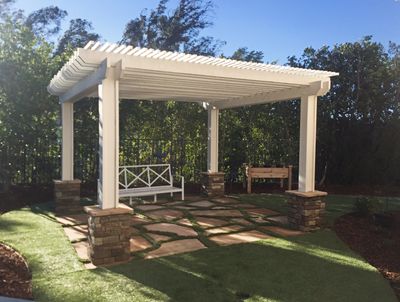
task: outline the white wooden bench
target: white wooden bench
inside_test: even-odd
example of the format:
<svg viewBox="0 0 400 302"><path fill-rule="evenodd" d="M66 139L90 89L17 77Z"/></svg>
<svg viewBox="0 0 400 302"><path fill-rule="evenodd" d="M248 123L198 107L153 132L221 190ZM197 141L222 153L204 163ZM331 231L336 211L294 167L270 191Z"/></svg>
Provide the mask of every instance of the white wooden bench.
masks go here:
<svg viewBox="0 0 400 302"><path fill-rule="evenodd" d="M184 177L180 176L181 180L181 187L173 187L173 178L170 164L151 164L147 165L119 166L119 198L129 197L132 203L132 197L154 196L154 201L157 201L157 195L167 193L171 194L179 192L181 193L181 199L184 200Z"/></svg>

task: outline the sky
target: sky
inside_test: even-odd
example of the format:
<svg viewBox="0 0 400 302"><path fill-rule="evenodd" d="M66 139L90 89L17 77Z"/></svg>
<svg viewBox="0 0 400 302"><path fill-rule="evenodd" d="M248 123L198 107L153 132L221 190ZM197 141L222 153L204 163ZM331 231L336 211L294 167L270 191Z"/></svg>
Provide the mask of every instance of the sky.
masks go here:
<svg viewBox="0 0 400 302"><path fill-rule="evenodd" d="M356 41L367 35L373 35L374 40L382 43L387 47L389 40L400 44L400 0L226 0L214 0L215 7L210 16L214 26L203 31L203 35L210 35L227 43L221 50L224 55L231 55L238 47L247 47L251 50L262 50L265 55L264 59L268 62L277 61L282 64L286 62L288 56L295 55L300 56L305 48L310 46L316 48L326 45L330 46L339 43ZM49 0L16 0L16 8L23 9L27 14L40 8L51 5L55 5L67 11L69 16L64 23L65 28L69 19L78 18L83 18L92 22L95 32L99 33L104 41L115 42L120 40L125 27L129 20L136 18L146 8L150 9L156 7L158 0ZM170 0L170 10L179 0Z"/></svg>

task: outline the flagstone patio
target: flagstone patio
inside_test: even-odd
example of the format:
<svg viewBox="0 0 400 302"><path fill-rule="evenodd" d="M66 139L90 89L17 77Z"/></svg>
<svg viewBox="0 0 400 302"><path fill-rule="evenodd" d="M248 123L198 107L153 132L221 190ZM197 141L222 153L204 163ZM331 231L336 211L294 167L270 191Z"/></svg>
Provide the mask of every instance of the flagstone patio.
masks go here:
<svg viewBox="0 0 400 302"><path fill-rule="evenodd" d="M247 203L241 203L237 197L229 197L210 199L199 196L188 196L186 201L174 201L170 199L161 199L156 203L141 200L132 204L135 214L132 215L132 236L130 242L130 249L133 258L143 258L147 259L194 251L210 247L253 242L258 240L279 237L294 236L303 234L302 232L288 229L286 216L272 210ZM62 224L66 235L80 258L87 263L87 268L95 267L91 263L88 256L87 231L87 215L83 213L62 215L55 218Z"/></svg>

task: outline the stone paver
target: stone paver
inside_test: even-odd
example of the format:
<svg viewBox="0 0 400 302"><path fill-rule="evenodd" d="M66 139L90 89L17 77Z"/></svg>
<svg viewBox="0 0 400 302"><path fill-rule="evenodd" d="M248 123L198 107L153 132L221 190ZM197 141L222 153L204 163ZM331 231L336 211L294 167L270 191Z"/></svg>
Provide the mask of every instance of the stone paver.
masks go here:
<svg viewBox="0 0 400 302"><path fill-rule="evenodd" d="M149 252L145 257L146 259L150 259L165 256L189 252L206 248L199 240L195 239L184 239L182 240L178 240L165 243L161 244L161 247L155 250Z"/></svg>
<svg viewBox="0 0 400 302"><path fill-rule="evenodd" d="M190 219L184 218L182 219L181 219L177 221L176 222L183 225L191 227L192 225L193 227L193 223L189 220Z"/></svg>
<svg viewBox="0 0 400 302"><path fill-rule="evenodd" d="M234 204L239 203L239 201L235 199L227 197L221 197L219 198L215 198L211 200L217 202L219 203L222 204Z"/></svg>
<svg viewBox="0 0 400 302"><path fill-rule="evenodd" d="M215 236L209 237L209 239L217 244L222 246L236 244L244 243L248 243L264 239L267 239L274 238L270 236L260 232L254 230L252 231L247 231L238 233L230 234L217 235Z"/></svg>
<svg viewBox="0 0 400 302"><path fill-rule="evenodd" d="M70 225L70 226L74 225L87 224L88 220L88 216L86 213L82 213L80 214L73 214L58 216L55 218L60 224L65 225Z"/></svg>
<svg viewBox="0 0 400 302"><path fill-rule="evenodd" d="M274 222L278 224L282 224L284 225L288 224L288 217L286 216L275 216L271 217L268 217L267 220Z"/></svg>
<svg viewBox="0 0 400 302"><path fill-rule="evenodd" d="M79 241L83 240L87 238L88 229L87 225L81 225L77 226L63 227L65 233L70 241L72 242Z"/></svg>
<svg viewBox="0 0 400 302"><path fill-rule="evenodd" d="M183 210L191 210L196 209L194 207L186 206L185 206L181 205L183 206L174 206L174 208L175 208Z"/></svg>
<svg viewBox="0 0 400 302"><path fill-rule="evenodd" d="M135 225L140 225L148 222L150 221L152 221L147 218L137 215L133 215L132 218L132 224Z"/></svg>
<svg viewBox="0 0 400 302"><path fill-rule="evenodd" d="M226 226L222 227L214 228L206 230L205 233L208 236L212 235L228 233L237 232L243 229L243 226L239 225L229 225L231 226Z"/></svg>
<svg viewBox="0 0 400 302"><path fill-rule="evenodd" d="M137 252L145 250L153 246L152 245L150 242L149 242L143 237L139 235L135 236L132 236L130 240L130 251L133 252Z"/></svg>
<svg viewBox="0 0 400 302"><path fill-rule="evenodd" d="M169 201L165 203L162 205L169 207L181 205L184 205L184 202L182 201Z"/></svg>
<svg viewBox="0 0 400 302"><path fill-rule="evenodd" d="M305 234L304 232L297 230L293 230L277 226L261 226L260 229L265 231L269 231L273 233L277 234L283 237L297 236Z"/></svg>
<svg viewBox="0 0 400 302"><path fill-rule="evenodd" d="M202 217L198 216L200 217L196 217L196 221L200 227L201 226L203 228L209 228L222 226L228 224L228 222L224 220L213 218Z"/></svg>
<svg viewBox="0 0 400 302"><path fill-rule="evenodd" d="M256 206L252 204L244 203L239 203L241 204L236 204L232 205L233 207L238 208L244 209L251 208L255 208Z"/></svg>
<svg viewBox="0 0 400 302"><path fill-rule="evenodd" d="M253 226L255 225L251 222L243 218L232 218L234 219L230 219L230 223L231 222L239 224L246 226Z"/></svg>
<svg viewBox="0 0 400 302"><path fill-rule="evenodd" d="M88 249L89 249L89 245L87 241L79 241L81 242L72 243L72 245L77 253L78 257L83 260L89 260Z"/></svg>
<svg viewBox="0 0 400 302"><path fill-rule="evenodd" d="M142 211L147 211L161 209L165 207L158 205L137 205L139 206L135 206L134 208Z"/></svg>
<svg viewBox="0 0 400 302"><path fill-rule="evenodd" d="M91 269L95 269L98 267L96 266L92 263L85 263L84 266L86 269L91 270Z"/></svg>
<svg viewBox="0 0 400 302"><path fill-rule="evenodd" d="M158 210L146 213L146 215L153 219L172 220L176 219L181 218L185 215L184 214L182 211L176 210L165 209L161 210Z"/></svg>
<svg viewBox="0 0 400 302"><path fill-rule="evenodd" d="M254 215L267 216L279 215L279 213L275 211L269 209L263 208L250 208L252 209L248 209L244 210L250 215Z"/></svg>
<svg viewBox="0 0 400 302"><path fill-rule="evenodd" d="M220 217L241 217L243 216L240 211L231 209L232 210L196 210L190 211L191 214L195 216L201 216Z"/></svg>
<svg viewBox="0 0 400 302"><path fill-rule="evenodd" d="M158 223L154 224L150 224L143 227L149 231L156 232L171 233L175 234L179 236L189 237L198 235L196 231L195 232L192 228L176 225L177 224L167 223Z"/></svg>
<svg viewBox="0 0 400 302"><path fill-rule="evenodd" d="M148 233L146 234L152 238L152 239L158 243L160 242L167 241L171 239L171 237L164 235L157 234L153 233Z"/></svg>
<svg viewBox="0 0 400 302"><path fill-rule="evenodd" d="M202 208L206 208L210 207L215 206L215 204L207 200L203 200L201 201L193 202L188 205Z"/></svg>

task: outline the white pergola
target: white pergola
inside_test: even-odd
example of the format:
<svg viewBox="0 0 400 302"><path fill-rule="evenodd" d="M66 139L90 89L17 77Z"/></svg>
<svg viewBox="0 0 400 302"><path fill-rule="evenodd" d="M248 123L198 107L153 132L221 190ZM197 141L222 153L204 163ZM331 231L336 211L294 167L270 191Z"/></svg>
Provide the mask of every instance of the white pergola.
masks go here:
<svg viewBox="0 0 400 302"><path fill-rule="evenodd" d="M102 209L114 208L118 207L119 139L119 103L120 99L161 101L172 100L186 102L198 102L208 110L208 173L218 173L218 110L301 98L301 108L298 191L303 192L314 192L315 166L317 97L326 94L330 88L330 78L339 73L241 61L173 52L106 43L90 42L83 48L78 48L72 57L53 78L47 88L50 93L59 97L62 108L62 180L73 180L73 103L85 97L99 97L99 150L100 154L98 192L98 203Z"/></svg>

